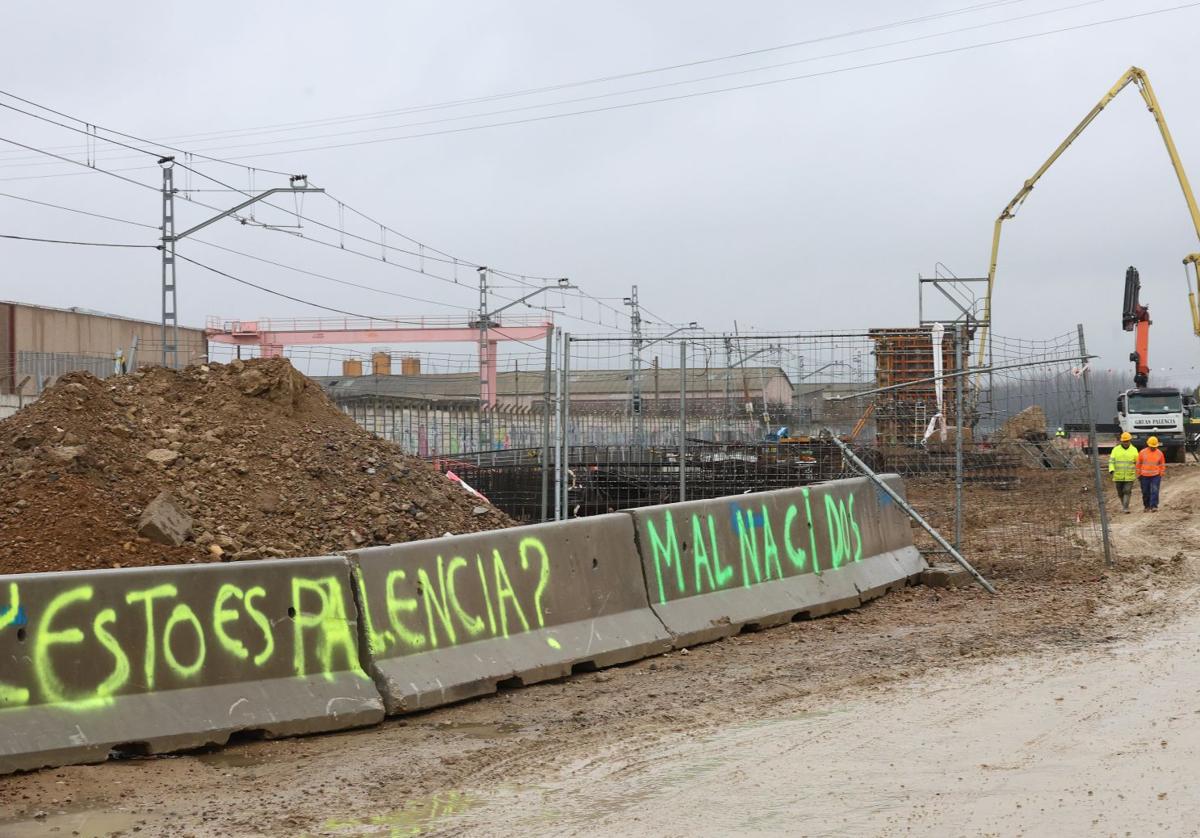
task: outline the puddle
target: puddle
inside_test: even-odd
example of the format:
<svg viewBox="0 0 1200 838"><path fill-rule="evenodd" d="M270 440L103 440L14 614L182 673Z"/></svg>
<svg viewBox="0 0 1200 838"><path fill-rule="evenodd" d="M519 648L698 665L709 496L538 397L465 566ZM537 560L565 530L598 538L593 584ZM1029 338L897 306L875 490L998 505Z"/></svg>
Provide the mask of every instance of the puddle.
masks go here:
<svg viewBox="0 0 1200 838"><path fill-rule="evenodd" d="M463 792L449 791L410 801L402 808L393 812L356 818L331 818L322 824L322 835L377 835L399 838L406 836L418 836L445 825L439 821L466 811L476 804L474 799Z"/></svg>
<svg viewBox="0 0 1200 838"><path fill-rule="evenodd" d="M44 838L68 836L75 838L105 838L114 834L128 831L136 825L145 824L146 817L140 818L128 813L93 810L72 811L59 809L51 811L44 817L38 818L31 815L18 818L0 819L0 835L18 835L22 838Z"/></svg>
<svg viewBox="0 0 1200 838"><path fill-rule="evenodd" d="M510 736L522 730L521 726L511 722L491 723L445 722L440 722L429 726L438 731L450 731L462 734L470 738L481 739L492 739Z"/></svg>

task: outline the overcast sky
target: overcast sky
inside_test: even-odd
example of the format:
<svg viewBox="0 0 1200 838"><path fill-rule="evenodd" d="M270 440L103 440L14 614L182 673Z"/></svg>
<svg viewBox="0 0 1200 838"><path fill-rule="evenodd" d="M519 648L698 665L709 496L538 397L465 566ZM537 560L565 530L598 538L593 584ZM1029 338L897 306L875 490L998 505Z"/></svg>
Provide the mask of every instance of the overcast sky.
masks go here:
<svg viewBox="0 0 1200 838"><path fill-rule="evenodd" d="M4 90L99 125L219 156L274 170L307 173L315 183L393 228L462 258L532 275L565 276L616 306L635 282L648 309L664 319L709 327L805 330L915 325L918 276L941 262L961 276L985 275L994 217L1061 139L1131 63L1148 70L1184 160L1200 167L1200 67L1194 57L1200 6L1058 34L712 95L542 121L316 151L301 149L517 120L869 64L1178 6L1181 0L1014 0L900 27L889 23L981 5L980 0L833 3L799 2L413 3L211 2L187 4L6 2L0 73ZM1200 247L1158 133L1135 89L1128 88L1046 176L1003 235L995 300L995 329L1003 335L1036 338L1065 333L1082 321L1105 366L1122 367L1133 340L1119 326L1124 269L1137 265L1154 318L1152 363L1186 380L1199 378L1180 259ZM342 279L452 305L440 307L342 286L187 242L180 254L294 296L365 314L444 315L476 306L471 270L463 288L286 235L226 221L205 232L203 239ZM159 255L153 250L124 251L0 241L4 298L58 306L81 306L157 320L159 309ZM158 225L159 196L102 174L28 178L82 170L21 150L0 152L0 191ZM183 263L180 269L181 320L319 314ZM0 234L154 244L156 232L0 198ZM233 132L476 98L692 62L815 39L816 43L609 82L443 109L230 137ZM0 111L0 136L84 160L85 138L9 111ZM161 178L152 158L97 143L97 164L156 186ZM785 63L787 67L570 104L528 107ZM197 161L200 169L241 188L250 186L245 170ZM337 204L312 196L304 212L338 227ZM179 226L196 223L209 212L181 203ZM340 245L340 233L307 225L304 234ZM230 206L240 195L194 193L215 206ZM379 241L378 229L361 222L349 231ZM260 172L253 184L261 190L285 179ZM602 326L563 321L572 331L601 330Z"/></svg>

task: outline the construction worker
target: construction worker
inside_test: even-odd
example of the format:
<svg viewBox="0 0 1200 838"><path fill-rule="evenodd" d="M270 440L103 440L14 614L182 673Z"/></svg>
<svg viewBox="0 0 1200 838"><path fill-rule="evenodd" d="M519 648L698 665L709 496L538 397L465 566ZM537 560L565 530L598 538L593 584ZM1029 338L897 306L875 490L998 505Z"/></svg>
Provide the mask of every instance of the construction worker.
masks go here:
<svg viewBox="0 0 1200 838"><path fill-rule="evenodd" d="M1064 439L1068 436L1064 428L1060 426L1056 429L1055 436L1057 438Z"/></svg>
<svg viewBox="0 0 1200 838"><path fill-rule="evenodd" d="M1165 457L1159 449L1159 441L1156 436L1151 436L1147 441L1147 446L1138 453L1136 463L1137 474L1139 478L1144 506L1144 511L1158 512L1160 484L1166 468Z"/></svg>
<svg viewBox="0 0 1200 838"><path fill-rule="evenodd" d="M1123 509L1126 514L1130 513L1130 502L1133 487L1137 473L1138 451L1131 443L1131 433L1125 432L1120 435L1120 444L1113 449L1109 456L1108 465L1108 470L1111 476Z"/></svg>

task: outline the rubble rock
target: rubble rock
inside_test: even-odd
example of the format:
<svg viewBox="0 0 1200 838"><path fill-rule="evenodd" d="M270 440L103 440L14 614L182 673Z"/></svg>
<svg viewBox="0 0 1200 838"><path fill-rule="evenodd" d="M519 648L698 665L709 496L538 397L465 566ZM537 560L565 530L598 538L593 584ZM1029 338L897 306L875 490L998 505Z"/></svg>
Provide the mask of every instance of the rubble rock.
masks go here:
<svg viewBox="0 0 1200 838"><path fill-rule="evenodd" d="M137 531L139 535L157 543L175 546L181 546L190 536L192 527L192 519L176 500L169 491L164 490L159 493L143 511L139 519Z"/></svg>
<svg viewBox="0 0 1200 838"><path fill-rule="evenodd" d="M61 464L70 465L74 465L85 452L85 446L79 445L64 445L55 447L49 449L48 453L51 459Z"/></svg>
<svg viewBox="0 0 1200 838"><path fill-rule="evenodd" d="M157 448L151 450L146 453L146 459L159 465L168 466L175 462L180 457L179 452L166 448Z"/></svg>

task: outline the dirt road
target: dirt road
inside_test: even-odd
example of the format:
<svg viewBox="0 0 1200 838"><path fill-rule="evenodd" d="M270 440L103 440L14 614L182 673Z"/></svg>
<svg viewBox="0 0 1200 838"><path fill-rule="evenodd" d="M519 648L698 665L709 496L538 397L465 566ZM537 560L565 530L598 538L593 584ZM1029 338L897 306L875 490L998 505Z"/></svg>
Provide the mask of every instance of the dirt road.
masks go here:
<svg viewBox="0 0 1200 838"><path fill-rule="evenodd" d="M1174 470L1159 515L1116 516L1114 525L1123 560L1111 574L1094 562L1043 569L1032 578L1016 566L993 569L1001 597L964 590L907 589L850 614L735 637L721 643L389 722L378 728L332 736L243 744L204 755L132 760L0 779L0 835L204 835L631 834L635 835L754 834L1190 834L1199 802L1189 791L1200 742L1200 619L1189 615L1196 597L1200 533L1189 501L1200 487L1200 467Z"/></svg>

